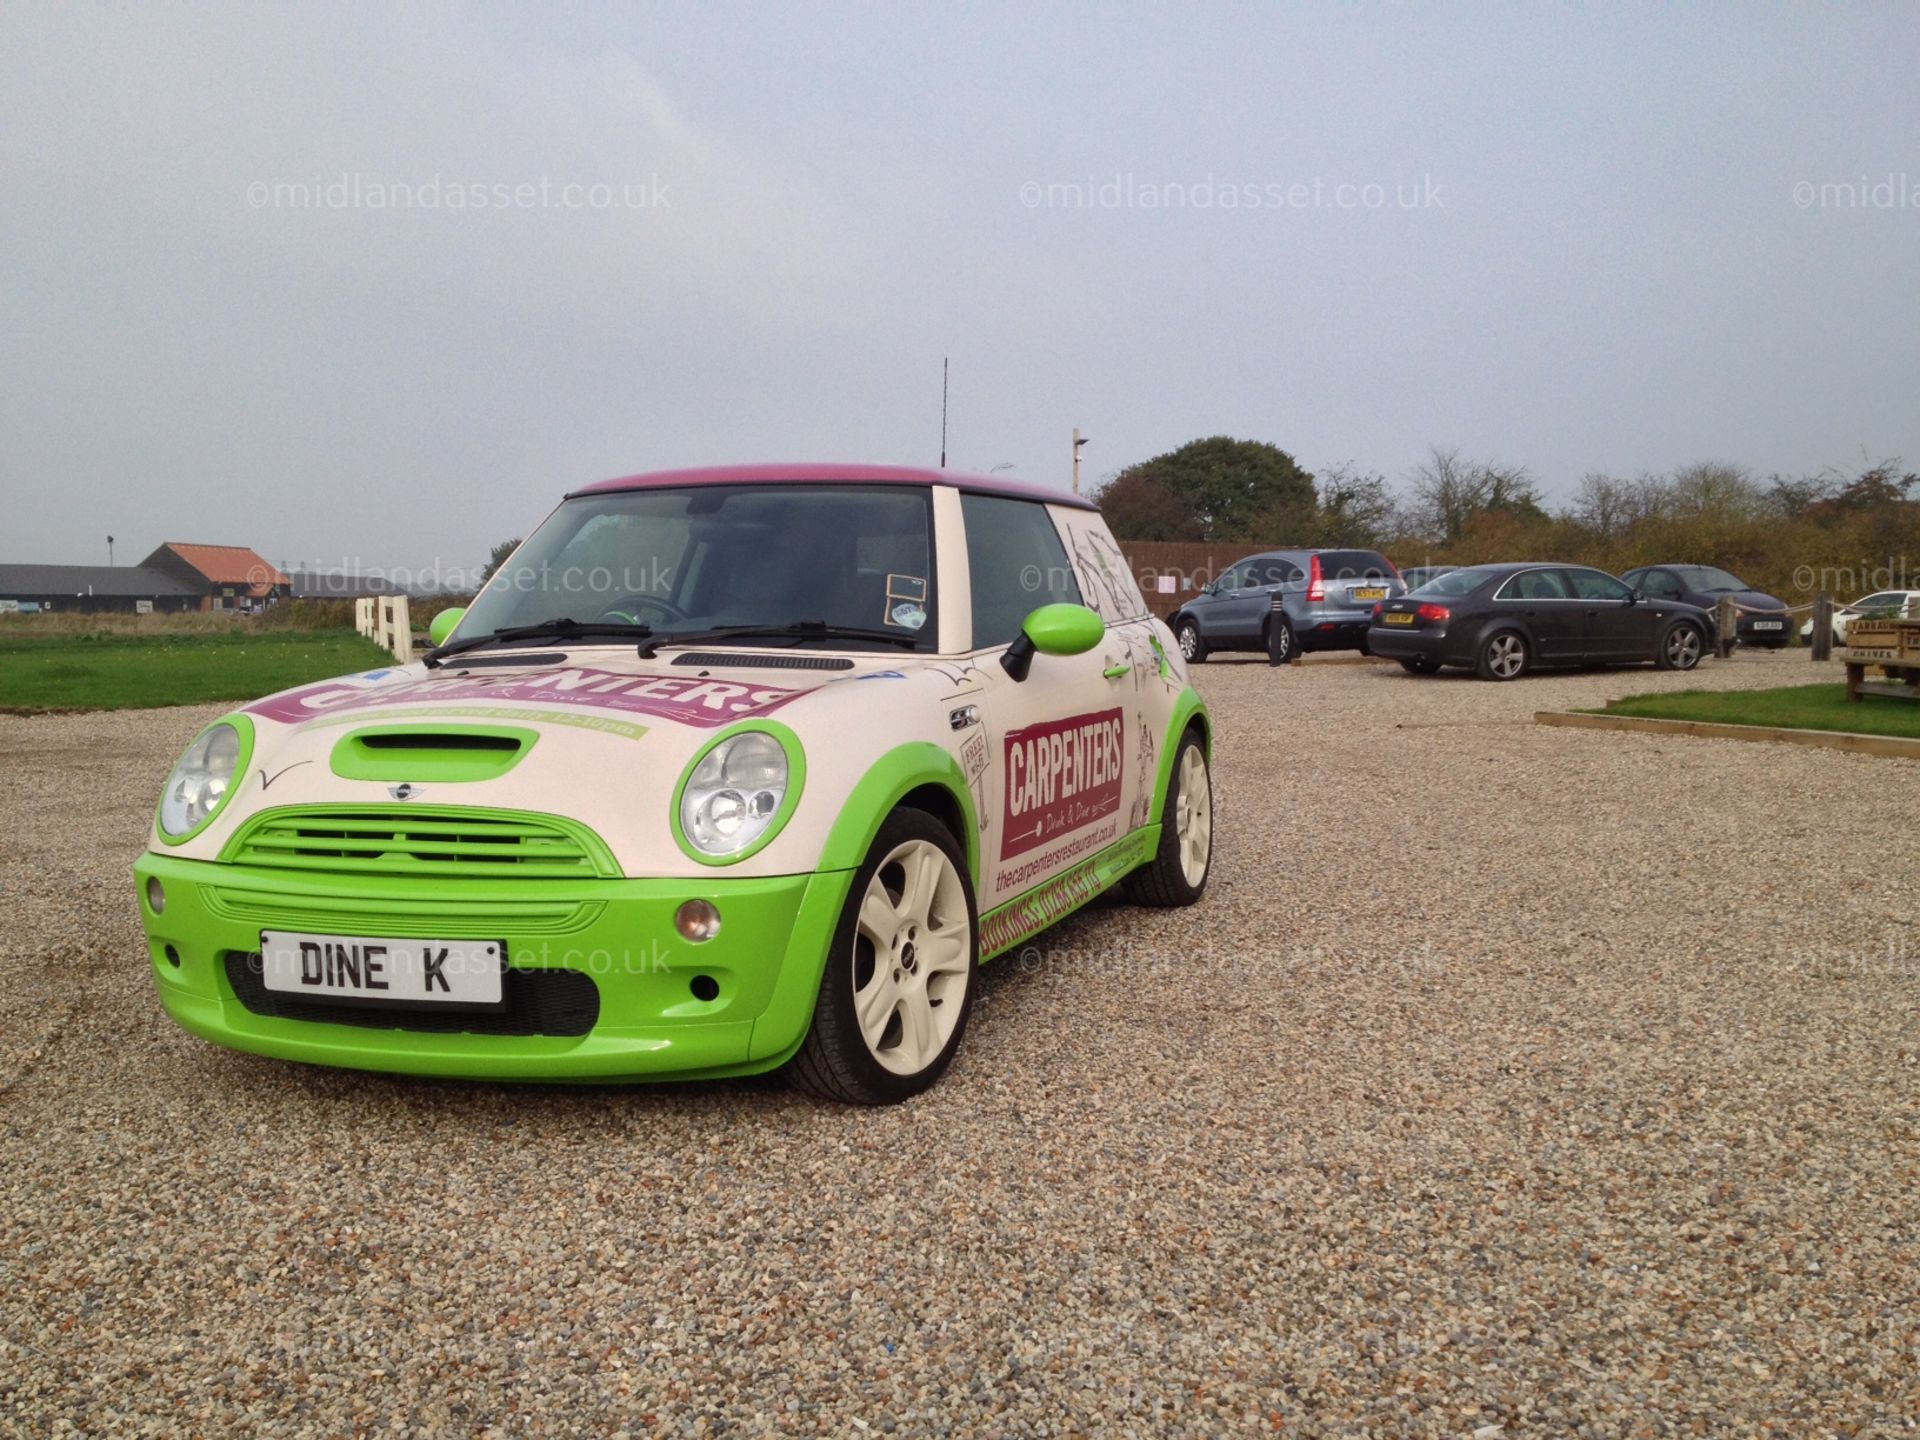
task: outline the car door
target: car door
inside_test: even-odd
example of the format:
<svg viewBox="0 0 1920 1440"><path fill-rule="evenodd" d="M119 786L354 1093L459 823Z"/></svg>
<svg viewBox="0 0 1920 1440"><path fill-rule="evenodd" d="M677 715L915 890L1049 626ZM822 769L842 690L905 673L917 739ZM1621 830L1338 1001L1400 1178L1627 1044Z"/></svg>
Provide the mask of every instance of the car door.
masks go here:
<svg viewBox="0 0 1920 1440"><path fill-rule="evenodd" d="M1101 643L1079 656L1035 655L1024 680L1015 681L998 662L1032 610L1050 602L1087 603L1057 521L1045 503L1009 497L963 494L972 619L972 670L979 682L978 722L985 745L961 741L961 756L982 807L982 840L978 902L983 914L1048 881L1122 837L1132 812L1141 739L1138 713L1125 702L1133 669L1125 642L1110 622Z"/></svg>
<svg viewBox="0 0 1920 1440"><path fill-rule="evenodd" d="M1631 587L1612 576L1589 568L1569 568L1565 573L1584 613L1584 655L1592 660L1645 660L1653 657L1655 644L1654 628L1658 618L1653 606L1636 602Z"/></svg>
<svg viewBox="0 0 1920 1440"><path fill-rule="evenodd" d="M1504 603L1497 608L1519 619L1530 636L1536 659L1545 662L1563 662L1579 656L1585 641L1585 617L1579 601L1573 596L1571 584L1561 569L1544 567L1517 572L1503 586L1498 595Z"/></svg>
<svg viewBox="0 0 1920 1440"><path fill-rule="evenodd" d="M1127 560L1098 511L1055 506L1053 516L1066 542L1085 602L1106 621L1110 649L1103 649L1102 679L1130 712L1127 759L1132 773L1125 829L1137 829L1147 825L1159 782L1160 749L1170 740L1177 704L1187 688L1187 678L1171 634L1153 615ZM1274 574L1283 576L1291 566L1276 557Z"/></svg>
<svg viewBox="0 0 1920 1440"><path fill-rule="evenodd" d="M1231 566L1218 580L1211 614L1212 632L1202 631L1211 642L1216 638L1222 643L1241 645L1255 644L1260 640L1272 597L1253 583L1252 575L1258 557L1250 557Z"/></svg>

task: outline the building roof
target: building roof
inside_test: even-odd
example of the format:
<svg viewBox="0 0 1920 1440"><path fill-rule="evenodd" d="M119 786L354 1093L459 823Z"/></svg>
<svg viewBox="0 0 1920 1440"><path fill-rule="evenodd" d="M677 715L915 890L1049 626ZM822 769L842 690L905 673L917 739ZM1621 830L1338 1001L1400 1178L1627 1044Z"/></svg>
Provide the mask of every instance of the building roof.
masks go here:
<svg viewBox="0 0 1920 1440"><path fill-rule="evenodd" d="M570 492L568 498L584 494L647 489L732 484L833 484L930 486L947 485L966 491L1089 509L1097 508L1090 500L1055 487L941 469L873 465L808 463L743 465L657 471L602 481Z"/></svg>
<svg viewBox="0 0 1920 1440"><path fill-rule="evenodd" d="M287 576L248 547L165 542L160 549L169 551L212 583L226 585L285 585L289 583Z"/></svg>
<svg viewBox="0 0 1920 1440"><path fill-rule="evenodd" d="M193 596L196 592L164 574L143 566L107 566L27 564L0 564L0 598L29 598L91 595L109 597L158 598Z"/></svg>

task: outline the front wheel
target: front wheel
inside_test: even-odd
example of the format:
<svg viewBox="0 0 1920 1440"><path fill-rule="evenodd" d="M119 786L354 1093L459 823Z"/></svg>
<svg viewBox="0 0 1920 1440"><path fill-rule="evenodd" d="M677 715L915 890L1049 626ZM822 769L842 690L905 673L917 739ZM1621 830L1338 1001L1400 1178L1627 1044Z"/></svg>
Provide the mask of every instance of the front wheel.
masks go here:
<svg viewBox="0 0 1920 1440"><path fill-rule="evenodd" d="M973 977L978 957L978 914L962 851L947 827L925 812L903 807L887 819L852 884L826 963L810 1032L787 1067L788 1077L801 1088L827 1099L866 1105L896 1104L928 1089L947 1068L960 1043L974 997Z"/></svg>
<svg viewBox="0 0 1920 1440"><path fill-rule="evenodd" d="M1190 663L1203 663L1209 654L1208 648L1198 629L1196 622L1189 619L1181 622L1176 636L1179 647L1184 658Z"/></svg>
<svg viewBox="0 0 1920 1440"><path fill-rule="evenodd" d="M1197 902L1204 893L1210 869L1213 816L1209 766L1205 749L1197 732L1188 729L1175 755L1163 804L1159 844L1152 861L1128 875L1124 888L1128 898L1139 904L1164 908L1183 907Z"/></svg>
<svg viewBox="0 0 1920 1440"><path fill-rule="evenodd" d="M1704 650L1704 639L1697 627L1689 624L1679 624L1672 627L1664 636L1656 656L1656 664L1659 669L1685 671L1693 669L1699 662Z"/></svg>
<svg viewBox="0 0 1920 1440"><path fill-rule="evenodd" d="M1518 678L1526 669L1529 659L1527 641L1515 631L1501 631L1490 637L1482 645L1476 664L1477 673L1485 680L1508 681Z"/></svg>

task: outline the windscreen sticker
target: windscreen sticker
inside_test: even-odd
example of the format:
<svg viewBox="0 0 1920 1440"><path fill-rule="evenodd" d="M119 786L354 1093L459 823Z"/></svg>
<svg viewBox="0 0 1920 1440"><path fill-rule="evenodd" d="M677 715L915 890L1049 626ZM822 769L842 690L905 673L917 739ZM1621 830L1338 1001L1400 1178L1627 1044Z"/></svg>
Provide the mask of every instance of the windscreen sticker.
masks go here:
<svg viewBox="0 0 1920 1440"><path fill-rule="evenodd" d="M884 622L888 625L917 631L926 625L927 580L923 577L891 573L887 577Z"/></svg>
<svg viewBox="0 0 1920 1440"><path fill-rule="evenodd" d="M1099 821L1118 811L1123 787L1124 713L1117 708L1014 730L1005 738L1004 807L1000 859L1008 859Z"/></svg>
<svg viewBox="0 0 1920 1440"><path fill-rule="evenodd" d="M522 702L651 716L699 727L714 727L771 712L807 692L803 690L750 686L685 677L636 675L569 667L527 675L431 677L394 684L366 685L349 680L324 682L263 700L247 708L249 713L288 723L304 722L322 714L385 709L389 706L448 701Z"/></svg>

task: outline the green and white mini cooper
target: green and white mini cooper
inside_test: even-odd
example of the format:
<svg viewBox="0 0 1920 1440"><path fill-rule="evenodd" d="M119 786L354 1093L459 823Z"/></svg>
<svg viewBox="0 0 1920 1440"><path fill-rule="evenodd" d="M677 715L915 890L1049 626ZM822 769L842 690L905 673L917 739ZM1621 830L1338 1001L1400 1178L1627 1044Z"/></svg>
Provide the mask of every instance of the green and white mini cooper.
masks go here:
<svg viewBox="0 0 1920 1440"><path fill-rule="evenodd" d="M1204 893L1211 859L1210 721L1170 632L1152 614L1094 507L1056 491L945 472L872 467L783 466L654 473L573 492L462 611L439 615L423 660L278 693L215 722L193 741L166 783L148 850L135 868L154 976L165 1008L184 1028L229 1047L288 1060L445 1076L597 1080L727 1076L782 1069L803 1088L847 1102L898 1102L935 1082L962 1042L979 966L1119 883L1141 904L1190 905Z"/></svg>

